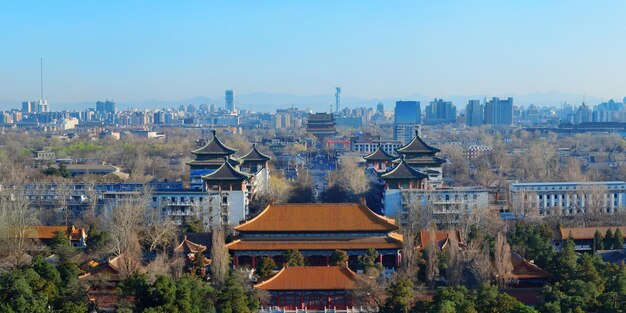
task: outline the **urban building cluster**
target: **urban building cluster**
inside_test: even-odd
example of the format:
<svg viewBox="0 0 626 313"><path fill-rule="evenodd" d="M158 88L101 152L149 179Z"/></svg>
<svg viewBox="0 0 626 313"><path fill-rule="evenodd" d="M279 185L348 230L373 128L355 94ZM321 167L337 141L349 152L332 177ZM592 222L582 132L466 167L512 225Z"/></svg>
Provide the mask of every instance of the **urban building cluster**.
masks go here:
<svg viewBox="0 0 626 313"><path fill-rule="evenodd" d="M159 140L166 136L161 132L168 127L201 129L209 138L198 141L186 165L190 175L183 181L132 182L123 170L123 165L97 164L70 159L58 159L51 149L37 149L32 160L39 164L51 164L47 170L62 172L71 178L87 174L114 175L122 182L113 183L51 182L1 185L3 193L21 192L31 205L54 216L62 206L68 213L65 226L34 226L28 237L50 246L60 232L76 248L87 249L87 230L67 223L93 209L97 216L108 217L122 203L143 199L148 209L162 220L173 220L180 226L199 220L204 231L218 226L233 229L224 245L230 268L245 271L252 277L268 263L271 268L267 277L259 276L253 287L267 292L261 312L296 310L326 311L330 308L353 312L369 312L368 304L354 296L369 266L379 269L382 276L389 277L414 253L435 249L437 255L452 247L467 254L471 248L460 228L474 215L494 215L505 221L582 216L592 213L610 217L623 215L626 202L626 181L569 182L531 181L505 181L503 186L449 183L443 170L452 162L448 154L457 152L464 160L489 159L495 148L476 139L428 138L421 133L425 129L434 132L470 131L468 127L491 126L490 131L508 136L514 127L542 132L548 129L577 132L609 128L619 131L623 116L623 103L606 102L589 111L585 104L569 113L567 104L558 109L514 106L513 99L470 100L462 113L449 101L434 99L422 112L419 101L397 101L392 114L381 103L375 108L342 108L341 88L337 87L331 112L314 112L293 107L276 110L275 114L254 112L237 108L233 89L225 91L224 106L192 105L160 110L118 110L113 100L99 101L94 108L78 112L50 112L46 101L24 102L22 109L3 113L3 127L53 132L61 140L70 140L82 131L93 134L92 140L104 139L121 140L128 136ZM124 255L118 255L83 271L80 278L88 287L89 299L105 310L112 306L106 299L116 299L123 269ZM321 193L340 179L328 174L341 166L340 159L357 156L356 172L364 173L368 189L359 195L381 195L368 199L323 203ZM516 252L506 251L512 282L506 292L514 296L526 292L537 294L553 275ZM310 184L315 200L308 203L264 203L256 212L250 212L251 203L272 192L270 167L280 171L287 181L303 181ZM184 256L186 270L205 275L212 265L210 234L185 234L168 254ZM596 233L624 232L624 226L570 227L558 225L549 244L559 252L570 237L577 252L596 251ZM245 151L239 151L225 143L224 136L253 132L260 129L276 131ZM442 229L419 229L416 246L408 246L400 228L417 215ZM617 163L612 155L596 152L585 155L565 149L558 152L563 159L574 158L590 168L599 163ZM608 251L624 251L617 240ZM603 259L615 258L614 252L601 252ZM369 125L377 126L378 135L370 131ZM270 151L274 159L260 150Z"/></svg>

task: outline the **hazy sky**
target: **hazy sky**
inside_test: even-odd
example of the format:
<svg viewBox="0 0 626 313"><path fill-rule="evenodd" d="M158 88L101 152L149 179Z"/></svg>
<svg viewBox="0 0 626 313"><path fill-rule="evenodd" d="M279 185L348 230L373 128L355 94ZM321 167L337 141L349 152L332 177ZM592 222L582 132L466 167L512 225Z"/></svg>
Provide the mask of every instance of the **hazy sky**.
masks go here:
<svg viewBox="0 0 626 313"><path fill-rule="evenodd" d="M51 101L72 102L111 98L121 101L137 101L147 99L183 99L198 96L222 97L225 89L235 89L237 93L264 92L299 94L333 94L333 86L343 86L345 96L368 97L400 97L420 92L429 96L524 93L554 90L622 99L626 92L626 1L257 1L39 1L0 1L0 99L14 101L39 98L39 59L44 58L45 94Z"/></svg>

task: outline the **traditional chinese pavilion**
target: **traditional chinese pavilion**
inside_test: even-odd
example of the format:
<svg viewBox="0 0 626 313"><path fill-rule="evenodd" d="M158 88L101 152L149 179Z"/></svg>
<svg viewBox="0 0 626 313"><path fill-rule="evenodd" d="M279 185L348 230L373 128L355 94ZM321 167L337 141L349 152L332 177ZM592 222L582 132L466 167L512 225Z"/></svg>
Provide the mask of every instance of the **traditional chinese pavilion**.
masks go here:
<svg viewBox="0 0 626 313"><path fill-rule="evenodd" d="M383 150L379 143L376 150L370 154L363 156L365 160L368 167L372 167L375 171L380 172L385 172L389 168L393 166L393 161L396 157L388 153Z"/></svg>
<svg viewBox="0 0 626 313"><path fill-rule="evenodd" d="M256 285L254 287L260 289L265 290L269 293L271 297L265 305L278 307L285 310L290 310L303 309L312 310L335 309L344 310L353 306L354 301L350 291L356 288L356 283L358 279L355 273L349 269L335 266L323 267L311 267L286 267L281 270L271 278Z"/></svg>
<svg viewBox="0 0 626 313"><path fill-rule="evenodd" d="M203 185L201 177L212 172L221 167L225 159L226 158L231 165L239 166L240 162L231 156L238 151L237 150L229 147L222 143L217 136L216 131L213 129L213 138L202 147L191 152L196 156L195 159L187 163L190 167L190 186L195 189L201 189Z"/></svg>
<svg viewBox="0 0 626 313"><path fill-rule="evenodd" d="M424 189L426 180L428 179L428 175L412 167L405 161L403 156L399 164L398 164L390 171L381 175L381 177L385 183L385 189Z"/></svg>
<svg viewBox="0 0 626 313"><path fill-rule="evenodd" d="M436 156L436 154L440 152L440 150L425 143L419 135L419 131L416 130L414 138L406 145L397 149L396 151L401 157L395 160L396 163L400 163L404 160L407 164L416 169L427 174L430 182L435 185L441 183L443 178L442 173L442 166L446 161L443 159Z"/></svg>
<svg viewBox="0 0 626 313"><path fill-rule="evenodd" d="M257 149L256 144L252 144L252 150L245 155L238 159L242 162L240 167L250 173L256 173L262 168L268 168L268 163L271 159L270 157L264 154Z"/></svg>
<svg viewBox="0 0 626 313"><path fill-rule="evenodd" d="M237 239L226 246L233 256L234 267L250 266L254 268L259 257L269 256L273 258L279 266L283 264L283 252L290 249L298 249L306 259L307 264L313 266L329 266L331 254L336 250L346 251L349 257L349 264L355 265L358 256L366 254L369 248L375 248L380 255L378 260L385 268L394 268L399 265L402 246L402 236L394 232L399 229L394 220L374 213L366 205L350 203L330 204L310 203L312 204L272 204L254 218L234 228L239 234Z"/></svg>
<svg viewBox="0 0 626 313"><path fill-rule="evenodd" d="M205 190L210 191L241 191L247 189L247 181L253 177L253 175L239 170L233 166L228 157L225 157L222 162L221 166L215 170L205 175L201 176L201 178L205 183Z"/></svg>

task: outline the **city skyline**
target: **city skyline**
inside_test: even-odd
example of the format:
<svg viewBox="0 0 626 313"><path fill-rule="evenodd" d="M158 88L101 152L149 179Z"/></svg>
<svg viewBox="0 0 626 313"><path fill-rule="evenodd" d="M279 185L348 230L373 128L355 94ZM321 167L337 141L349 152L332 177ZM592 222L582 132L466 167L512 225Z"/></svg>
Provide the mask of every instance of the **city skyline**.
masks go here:
<svg viewBox="0 0 626 313"><path fill-rule="evenodd" d="M121 103L133 103L151 99L177 100L203 96L222 99L224 90L231 89L242 95L258 92L304 95L329 95L329 103L320 103L318 110L326 110L333 101L333 87L342 86L345 97L407 99L408 95L418 93L445 99L451 95L505 96L557 90L564 93L584 94L605 99L622 99L625 94L619 70L626 67L626 61L619 56L625 44L619 40L626 27L621 21L626 4L615 1L599 3L569 2L527 2L522 4L493 2L441 4L418 4L407 2L388 4L355 3L349 2L263 3L247 2L243 5L190 2L184 4L108 2L104 4L85 3L63 6L41 2L35 7L32 2L0 4L2 15L0 28L7 47L0 54L5 63L0 75L0 101L17 104L39 95L39 59L44 58L45 95L51 104L88 102L111 97ZM29 22L34 19L47 21L45 28Z"/></svg>

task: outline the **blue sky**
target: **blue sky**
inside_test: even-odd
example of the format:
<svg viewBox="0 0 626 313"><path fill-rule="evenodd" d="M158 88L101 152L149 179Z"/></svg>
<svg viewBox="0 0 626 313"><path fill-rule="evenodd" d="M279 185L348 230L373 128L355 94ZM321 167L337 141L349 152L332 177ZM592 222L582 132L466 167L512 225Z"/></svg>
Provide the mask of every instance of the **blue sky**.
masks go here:
<svg viewBox="0 0 626 313"><path fill-rule="evenodd" d="M626 93L626 1L214 1L0 1L0 100L18 101L39 98L39 58L44 58L45 94L50 101L75 102L111 98L121 101L138 101L146 99L183 99L198 96L222 97L224 89L235 89L238 93L267 92L306 95L332 93L334 86L342 86L346 95L368 98L381 97L401 97L417 93L433 96L460 95L503 95L550 91L554 90L622 99Z"/></svg>

